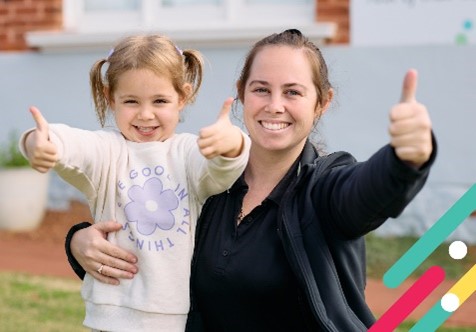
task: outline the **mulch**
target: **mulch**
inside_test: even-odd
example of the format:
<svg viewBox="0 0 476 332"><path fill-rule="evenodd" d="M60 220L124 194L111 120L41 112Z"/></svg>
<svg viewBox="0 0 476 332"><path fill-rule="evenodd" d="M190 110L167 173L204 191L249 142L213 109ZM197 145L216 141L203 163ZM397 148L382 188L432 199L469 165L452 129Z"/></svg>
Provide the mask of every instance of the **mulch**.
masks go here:
<svg viewBox="0 0 476 332"><path fill-rule="evenodd" d="M0 272L17 272L36 275L78 279L67 262L66 256L64 252L64 238L70 227L80 221L92 221L91 215L88 207L83 203L72 201L68 211L47 210L43 220L37 229L25 232L15 232L0 230ZM378 316L384 312L401 296L404 291L410 287L413 281L409 280L396 289L390 289L383 285L381 280L369 279L366 292L367 300L373 312ZM465 326L476 327L476 296L474 293L450 318L444 325L451 326ZM424 315L431 306L455 283L449 279L435 291L410 315L410 319L416 320Z"/></svg>

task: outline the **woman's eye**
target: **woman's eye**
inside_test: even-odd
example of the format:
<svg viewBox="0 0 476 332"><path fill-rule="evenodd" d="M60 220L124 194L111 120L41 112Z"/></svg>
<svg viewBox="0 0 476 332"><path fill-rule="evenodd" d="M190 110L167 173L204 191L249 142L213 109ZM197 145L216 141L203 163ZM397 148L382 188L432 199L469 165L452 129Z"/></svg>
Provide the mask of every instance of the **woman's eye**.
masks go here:
<svg viewBox="0 0 476 332"><path fill-rule="evenodd" d="M269 91L265 88L257 88L253 91L259 93L265 93Z"/></svg>
<svg viewBox="0 0 476 332"><path fill-rule="evenodd" d="M299 96L302 94L299 91L295 90L289 90L285 93L292 96Z"/></svg>

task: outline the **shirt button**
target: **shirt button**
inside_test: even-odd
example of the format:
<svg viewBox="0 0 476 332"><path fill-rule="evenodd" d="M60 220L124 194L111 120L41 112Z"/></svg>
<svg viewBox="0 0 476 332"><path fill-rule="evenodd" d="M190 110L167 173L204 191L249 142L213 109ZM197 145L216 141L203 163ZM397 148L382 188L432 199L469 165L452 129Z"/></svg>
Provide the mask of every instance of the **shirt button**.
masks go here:
<svg viewBox="0 0 476 332"><path fill-rule="evenodd" d="M229 251L227 250L223 250L222 255L225 257L229 255Z"/></svg>

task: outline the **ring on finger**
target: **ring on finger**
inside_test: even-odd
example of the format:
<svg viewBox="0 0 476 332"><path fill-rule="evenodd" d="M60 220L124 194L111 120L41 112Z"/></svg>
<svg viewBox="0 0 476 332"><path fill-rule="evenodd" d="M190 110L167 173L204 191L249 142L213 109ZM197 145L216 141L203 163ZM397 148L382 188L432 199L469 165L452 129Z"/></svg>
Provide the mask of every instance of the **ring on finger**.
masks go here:
<svg viewBox="0 0 476 332"><path fill-rule="evenodd" d="M99 268L97 270L98 273L101 274L102 274L102 271L105 265L103 264L101 264Z"/></svg>

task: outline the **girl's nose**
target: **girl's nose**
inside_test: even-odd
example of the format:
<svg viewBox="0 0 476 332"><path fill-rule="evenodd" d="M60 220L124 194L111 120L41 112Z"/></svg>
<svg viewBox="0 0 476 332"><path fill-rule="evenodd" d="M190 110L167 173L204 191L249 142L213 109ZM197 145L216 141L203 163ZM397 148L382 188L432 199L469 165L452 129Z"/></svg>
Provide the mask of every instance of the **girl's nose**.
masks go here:
<svg viewBox="0 0 476 332"><path fill-rule="evenodd" d="M154 118L155 116L153 112L147 107L142 107L144 108L141 108L138 114L138 119L143 120L149 120Z"/></svg>

